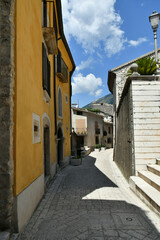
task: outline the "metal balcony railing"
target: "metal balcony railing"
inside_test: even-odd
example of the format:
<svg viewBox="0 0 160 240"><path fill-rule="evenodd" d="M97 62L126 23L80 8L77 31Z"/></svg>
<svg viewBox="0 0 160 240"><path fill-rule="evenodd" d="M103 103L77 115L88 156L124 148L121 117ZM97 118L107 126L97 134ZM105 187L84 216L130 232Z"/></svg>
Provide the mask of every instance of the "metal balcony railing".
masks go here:
<svg viewBox="0 0 160 240"><path fill-rule="evenodd" d="M48 53L51 54L58 54L57 37L57 24L55 8L54 1L47 1L43 0L42 3L42 24L43 36L48 49Z"/></svg>
<svg viewBox="0 0 160 240"><path fill-rule="evenodd" d="M63 59L61 56L60 50L58 53L57 60L57 75L60 79L62 82L67 83L68 81L68 68Z"/></svg>

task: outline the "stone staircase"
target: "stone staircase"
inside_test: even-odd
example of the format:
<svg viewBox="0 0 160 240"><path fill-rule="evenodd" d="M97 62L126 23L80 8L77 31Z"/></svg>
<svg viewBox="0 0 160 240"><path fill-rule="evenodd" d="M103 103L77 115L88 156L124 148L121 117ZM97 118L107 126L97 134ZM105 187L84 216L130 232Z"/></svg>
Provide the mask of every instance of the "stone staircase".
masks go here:
<svg viewBox="0 0 160 240"><path fill-rule="evenodd" d="M139 171L138 172L138 176L131 176L129 180L129 184L131 189L153 210L160 216L160 159L156 159L156 164L148 164L147 166L147 170Z"/></svg>

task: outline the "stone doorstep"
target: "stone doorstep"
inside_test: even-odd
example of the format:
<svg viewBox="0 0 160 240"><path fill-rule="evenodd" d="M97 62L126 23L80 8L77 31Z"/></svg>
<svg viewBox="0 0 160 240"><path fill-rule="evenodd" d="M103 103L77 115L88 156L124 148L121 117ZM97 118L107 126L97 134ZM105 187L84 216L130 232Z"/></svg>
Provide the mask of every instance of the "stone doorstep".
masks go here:
<svg viewBox="0 0 160 240"><path fill-rule="evenodd" d="M10 238L10 233L8 232L0 232L0 240L9 240Z"/></svg>
<svg viewBox="0 0 160 240"><path fill-rule="evenodd" d="M160 200L159 202L160 196L160 192L153 187L145 181L139 177L137 176L131 176L129 180L129 185L131 189L132 189L134 193L140 197L142 201L146 203L146 205L147 205L154 210L160 217Z"/></svg>
<svg viewBox="0 0 160 240"><path fill-rule="evenodd" d="M148 183L153 187L159 191L160 193L160 176L157 175L149 171L138 171L138 176L140 177Z"/></svg>
<svg viewBox="0 0 160 240"><path fill-rule="evenodd" d="M160 165L156 165L148 164L147 167L148 170L159 176L160 176Z"/></svg>

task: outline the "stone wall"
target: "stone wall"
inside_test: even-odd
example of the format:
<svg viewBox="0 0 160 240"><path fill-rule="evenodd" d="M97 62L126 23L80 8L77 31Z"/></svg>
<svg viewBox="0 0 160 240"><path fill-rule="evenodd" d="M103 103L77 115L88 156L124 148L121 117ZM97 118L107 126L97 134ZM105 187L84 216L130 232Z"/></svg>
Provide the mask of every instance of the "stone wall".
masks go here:
<svg viewBox="0 0 160 240"><path fill-rule="evenodd" d="M0 137L0 174L0 230L11 229L12 223L12 213L13 195L12 191L13 179L13 111L14 77L14 15L14 0L1 0L0 3L0 57Z"/></svg>
<svg viewBox="0 0 160 240"><path fill-rule="evenodd" d="M116 138L114 152L114 159L126 178L127 180L132 175L136 175L138 170L147 170L146 165L155 163L156 158L160 158L160 115L159 111L160 103L160 77L156 76L151 76L131 75L126 81L119 104L116 113Z"/></svg>
<svg viewBox="0 0 160 240"><path fill-rule="evenodd" d="M120 169L127 180L128 180L131 175L133 175L134 170L132 166L133 157L132 154L133 145L132 136L132 107L131 102L132 102L130 94L131 92L130 86L127 86L127 87L123 92L121 100L119 106L117 110L117 116L116 135L116 139L114 151L114 159Z"/></svg>

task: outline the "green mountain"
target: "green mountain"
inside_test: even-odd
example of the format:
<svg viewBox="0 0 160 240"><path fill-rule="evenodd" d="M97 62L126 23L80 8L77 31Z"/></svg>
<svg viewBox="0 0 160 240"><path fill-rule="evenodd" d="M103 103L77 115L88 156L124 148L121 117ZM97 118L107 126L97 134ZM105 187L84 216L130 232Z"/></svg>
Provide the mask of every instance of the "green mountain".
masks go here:
<svg viewBox="0 0 160 240"><path fill-rule="evenodd" d="M83 107L84 108L88 108L92 109L92 104L97 103L104 103L113 104L113 95L111 94L109 94L92 102Z"/></svg>

